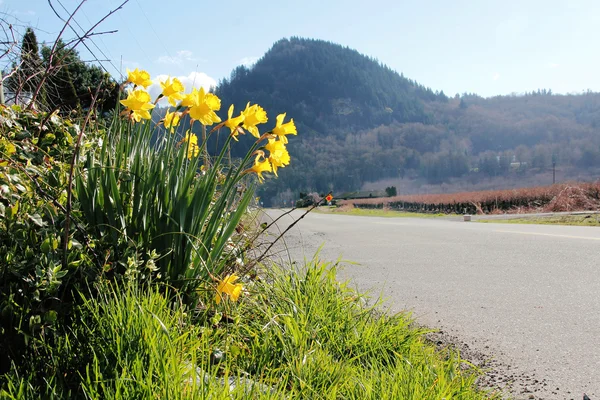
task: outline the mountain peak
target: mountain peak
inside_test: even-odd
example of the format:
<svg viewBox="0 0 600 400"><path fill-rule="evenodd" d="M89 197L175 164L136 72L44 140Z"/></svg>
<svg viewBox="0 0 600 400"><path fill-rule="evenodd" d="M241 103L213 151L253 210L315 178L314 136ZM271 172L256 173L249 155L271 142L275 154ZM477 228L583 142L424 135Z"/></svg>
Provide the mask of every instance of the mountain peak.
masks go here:
<svg viewBox="0 0 600 400"><path fill-rule="evenodd" d="M217 89L218 95L225 101L242 107L248 99L276 112L286 111L296 119L306 132L330 133L341 132L351 129L363 129L394 122L425 122L429 119L423 107L424 101L447 100L443 94L438 94L410 80L374 59L347 47L322 40L292 37L278 40L252 68L239 67L234 70L229 80L224 80Z"/></svg>

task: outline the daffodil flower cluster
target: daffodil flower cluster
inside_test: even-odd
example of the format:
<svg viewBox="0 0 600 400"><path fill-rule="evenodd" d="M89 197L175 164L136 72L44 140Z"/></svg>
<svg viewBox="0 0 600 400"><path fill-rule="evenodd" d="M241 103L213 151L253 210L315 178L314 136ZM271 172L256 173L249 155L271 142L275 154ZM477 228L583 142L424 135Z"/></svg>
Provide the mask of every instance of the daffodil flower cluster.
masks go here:
<svg viewBox="0 0 600 400"><path fill-rule="evenodd" d="M215 296L215 303L219 304L226 294L232 301L237 301L241 293L242 293L243 285L239 283L235 283L239 278L236 274L227 275L227 276L217 284L217 293Z"/></svg>
<svg viewBox="0 0 600 400"><path fill-rule="evenodd" d="M131 72L128 68L126 84L134 85L128 92L126 99L119 102L127 109L122 113L135 122L152 119L150 112L162 98L166 99L170 105L176 108L174 111L168 110L164 118L160 121L169 132L174 133L183 116L188 114L192 122L197 121L205 127L218 123L211 131L212 132L223 127L229 128L231 136L234 140L238 141L238 135L243 134L247 131L257 139L257 143L266 140L266 144L255 151L253 165L243 173L256 173L260 183L264 182L263 172L271 172L277 176L277 170L290 164L290 156L285 146L288 142L287 135L296 135L297 131L293 118L285 123L286 113L277 115L275 127L261 136L258 125L268 123L267 113L260 105L247 103L245 109L241 111L239 115L234 117L234 105L229 106L227 117L224 123L216 113L221 107L221 101L215 94L207 92L202 88L198 89L194 88L190 93L185 94L185 86L176 78L168 78L164 81L159 82L162 89L161 93L153 103L147 89L152 83L149 73L143 70L136 69ZM180 143L187 143L187 157L191 159L198 156L200 152L197 135L188 130Z"/></svg>

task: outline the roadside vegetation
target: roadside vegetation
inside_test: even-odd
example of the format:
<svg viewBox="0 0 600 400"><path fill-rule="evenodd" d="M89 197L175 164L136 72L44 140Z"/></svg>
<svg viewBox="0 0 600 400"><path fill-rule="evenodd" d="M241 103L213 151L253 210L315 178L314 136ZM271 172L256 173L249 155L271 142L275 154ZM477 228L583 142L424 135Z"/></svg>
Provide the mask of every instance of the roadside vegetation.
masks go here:
<svg viewBox="0 0 600 400"><path fill-rule="evenodd" d="M146 70L129 71L114 111L106 112L95 108L96 94L85 111L80 107L48 110L41 94L49 74L60 74L61 58L44 71L27 52L20 62L34 74L20 76L33 87L19 87L32 93L24 104L0 107L0 398L5 399L207 399L255 398L360 399L486 399L500 396L477 388L478 371L451 348L438 349L425 339L426 330L414 324L410 314L383 314L380 303L370 304L368 298L336 280L336 266L315 259L294 270L272 263L255 244L261 227L253 225L256 185L290 164L286 136L297 134L294 120L282 113L271 119L260 105L248 103L237 112L232 105L223 118L220 98L202 89L187 90L175 77L161 81L162 95L153 100L145 89L152 81ZM228 157L240 134L253 137L242 158ZM209 153L206 145L210 137L222 130L227 135L217 153ZM162 98L170 104L163 119L153 122L150 112ZM189 126L181 126L184 115L192 121Z"/></svg>
<svg viewBox="0 0 600 400"><path fill-rule="evenodd" d="M590 183L575 183L568 183L519 189L439 194L405 195L391 197L347 200L339 201L340 205L350 204L356 208L373 209L384 208L407 212L458 214L490 214L583 211L593 211L600 210L600 182Z"/></svg>

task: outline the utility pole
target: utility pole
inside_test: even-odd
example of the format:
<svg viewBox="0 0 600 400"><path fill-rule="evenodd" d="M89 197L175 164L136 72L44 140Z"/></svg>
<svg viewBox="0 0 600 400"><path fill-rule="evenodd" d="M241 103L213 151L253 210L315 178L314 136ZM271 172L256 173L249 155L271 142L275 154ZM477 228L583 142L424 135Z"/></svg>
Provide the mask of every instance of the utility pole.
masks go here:
<svg viewBox="0 0 600 400"><path fill-rule="evenodd" d="M552 155L553 176L553 184L555 184L555 169L557 161L557 155L558 154L554 153Z"/></svg>
<svg viewBox="0 0 600 400"><path fill-rule="evenodd" d="M0 105L4 105L5 103L4 92L3 79L2 75L2 71L0 69Z"/></svg>

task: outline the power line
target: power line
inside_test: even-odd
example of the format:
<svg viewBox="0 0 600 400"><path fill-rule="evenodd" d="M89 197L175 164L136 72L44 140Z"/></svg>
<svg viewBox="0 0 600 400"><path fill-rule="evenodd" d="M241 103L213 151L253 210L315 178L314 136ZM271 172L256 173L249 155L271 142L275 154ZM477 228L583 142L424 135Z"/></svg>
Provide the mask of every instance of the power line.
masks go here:
<svg viewBox="0 0 600 400"><path fill-rule="evenodd" d="M117 14L118 18L120 18L123 24L133 39L144 55L147 60L147 61L152 62L151 58L149 57L144 48L139 42L134 34L129 28L128 24L127 23L120 15L121 14ZM108 0L108 1L112 6L112 1Z"/></svg>
<svg viewBox="0 0 600 400"><path fill-rule="evenodd" d="M154 28L154 27L147 16L144 10L140 4L138 0L135 0L137 4L145 18L148 23L148 24L161 44L165 50L167 54L168 57L172 58L172 57L169 52L168 48L164 43Z"/></svg>
<svg viewBox="0 0 600 400"><path fill-rule="evenodd" d="M114 58L111 53L109 48L103 40L101 35L98 38L106 51L108 54L111 61L111 64L117 71L122 79L123 75L120 70L120 68L117 68L112 62L113 59L114 61ZM87 15L83 9L82 13L88 22L88 23L92 24L91 20L90 19Z"/></svg>
<svg viewBox="0 0 600 400"><path fill-rule="evenodd" d="M122 73L114 64L110 59L102 50L93 40L93 39L88 37L87 39L98 49L103 56L110 64L122 78ZM101 67L106 73L109 73L100 60L92 51L83 40L82 43L87 50L88 50L95 60ZM75 18L71 19L85 34L85 29L79 24ZM69 13L69 12L60 0L56 0L58 2L65 12ZM79 34L69 23L69 26L76 35L80 38Z"/></svg>

